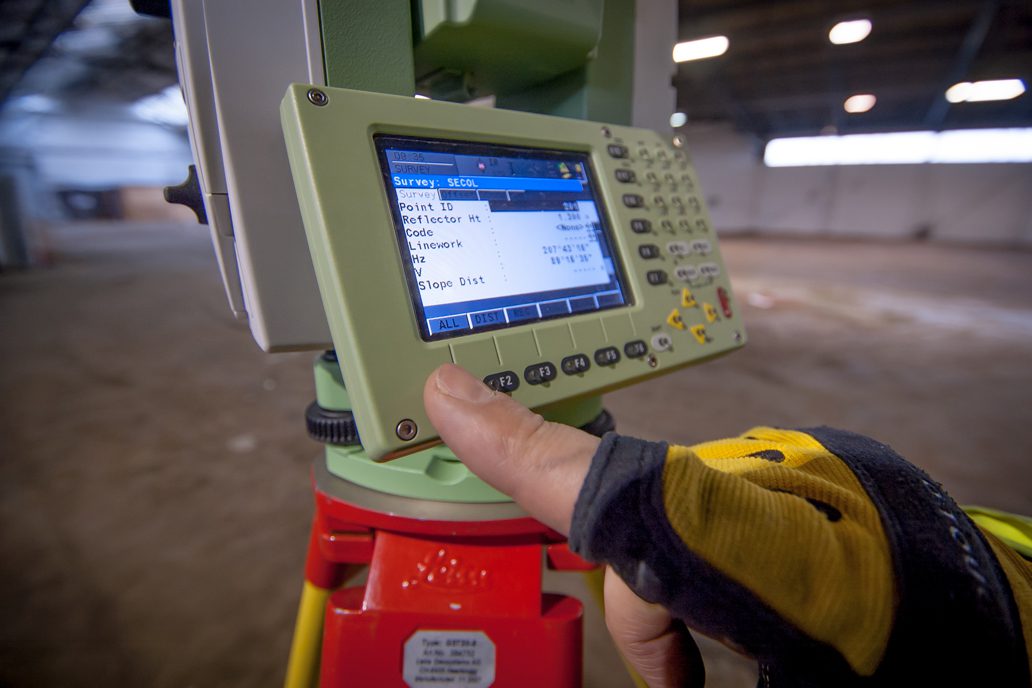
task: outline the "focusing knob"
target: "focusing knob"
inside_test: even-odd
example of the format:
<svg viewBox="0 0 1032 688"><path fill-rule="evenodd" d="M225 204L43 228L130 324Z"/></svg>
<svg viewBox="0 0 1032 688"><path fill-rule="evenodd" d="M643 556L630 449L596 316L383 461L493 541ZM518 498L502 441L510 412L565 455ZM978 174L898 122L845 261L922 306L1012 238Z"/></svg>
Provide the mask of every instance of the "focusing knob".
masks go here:
<svg viewBox="0 0 1032 688"><path fill-rule="evenodd" d="M306 425L309 436L318 442L339 445L356 445L360 444L357 426L351 411L341 411L322 408L317 402L312 402L306 410Z"/></svg>

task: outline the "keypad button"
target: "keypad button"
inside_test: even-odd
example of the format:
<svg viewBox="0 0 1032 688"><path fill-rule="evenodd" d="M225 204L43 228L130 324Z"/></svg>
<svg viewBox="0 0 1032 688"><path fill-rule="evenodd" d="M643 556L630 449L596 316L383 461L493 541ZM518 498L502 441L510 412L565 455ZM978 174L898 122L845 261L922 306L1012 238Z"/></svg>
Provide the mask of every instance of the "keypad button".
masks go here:
<svg viewBox="0 0 1032 688"><path fill-rule="evenodd" d="M667 333L657 333L651 339L651 345L654 350L659 351L666 351L671 349L672 345L672 339Z"/></svg>
<svg viewBox="0 0 1032 688"><path fill-rule="evenodd" d="M691 247L693 251L702 255L708 255L711 251L711 245L709 241L701 239L692 242Z"/></svg>
<svg viewBox="0 0 1032 688"><path fill-rule="evenodd" d="M678 227L679 231L686 232L691 232L691 223L686 219L682 219L678 221Z"/></svg>
<svg viewBox="0 0 1032 688"><path fill-rule="evenodd" d="M651 184L658 184L659 180L655 172L648 171L645 176L647 181Z"/></svg>
<svg viewBox="0 0 1032 688"><path fill-rule="evenodd" d="M632 208L639 208L644 206L644 198L638 194L623 194L622 199L625 206Z"/></svg>
<svg viewBox="0 0 1032 688"><path fill-rule="evenodd" d="M631 183L636 181L636 173L632 170L622 168L615 170L615 178L622 183Z"/></svg>
<svg viewBox="0 0 1032 688"><path fill-rule="evenodd" d="M676 184L676 181L674 175L670 173L666 173L664 176L664 182L672 186Z"/></svg>
<svg viewBox="0 0 1032 688"><path fill-rule="evenodd" d="M682 241L675 241L667 243L667 251L674 256L687 256L691 254L691 247L689 243Z"/></svg>
<svg viewBox="0 0 1032 688"><path fill-rule="evenodd" d="M640 256L645 259L653 259L658 258L661 254L660 248L654 244L643 244L638 247L638 251Z"/></svg>
<svg viewBox="0 0 1032 688"><path fill-rule="evenodd" d="M628 150L626 146L618 144L609 144L607 147L607 151L612 158L626 158L628 155Z"/></svg>
<svg viewBox="0 0 1032 688"><path fill-rule="evenodd" d="M699 274L699 271L697 267L693 265L680 265L675 268L674 273L677 280L684 282L689 282L697 278Z"/></svg>
<svg viewBox="0 0 1032 688"><path fill-rule="evenodd" d="M718 277L721 273L720 267L714 263L706 263L699 265L698 269L700 274L705 277Z"/></svg>
<svg viewBox="0 0 1032 688"><path fill-rule="evenodd" d="M564 358L561 362L562 371L567 375L573 375L585 372L592 367L589 358L584 354L576 354Z"/></svg>
<svg viewBox="0 0 1032 688"><path fill-rule="evenodd" d="M717 292L718 297L724 317L728 318L732 318L732 312L730 300L730 295L724 287L718 287Z"/></svg>
<svg viewBox="0 0 1032 688"><path fill-rule="evenodd" d="M524 372L524 378L528 384L533 385L540 384L554 380L557 375L557 370L553 363L549 362L542 362L527 367Z"/></svg>
<svg viewBox="0 0 1032 688"><path fill-rule="evenodd" d="M648 352L648 347L645 341L641 340L634 340L624 344L624 354L629 358L639 358L645 356Z"/></svg>
<svg viewBox="0 0 1032 688"><path fill-rule="evenodd" d="M518 388L520 384L519 378L515 372L511 371L504 371L486 376L483 381L487 386L496 391L510 393Z"/></svg>
<svg viewBox="0 0 1032 688"><path fill-rule="evenodd" d="M636 218L638 219L632 219L630 225L633 232L639 234L649 233L652 229L652 225L650 221L646 219Z"/></svg>
<svg viewBox="0 0 1032 688"><path fill-rule="evenodd" d="M662 270L651 270L646 273L647 280L650 285L657 286L667 283L668 277L667 273Z"/></svg>
<svg viewBox="0 0 1032 688"><path fill-rule="evenodd" d="M599 349L594 354L594 361L600 366L614 365L620 361L621 355L617 348L612 346Z"/></svg>

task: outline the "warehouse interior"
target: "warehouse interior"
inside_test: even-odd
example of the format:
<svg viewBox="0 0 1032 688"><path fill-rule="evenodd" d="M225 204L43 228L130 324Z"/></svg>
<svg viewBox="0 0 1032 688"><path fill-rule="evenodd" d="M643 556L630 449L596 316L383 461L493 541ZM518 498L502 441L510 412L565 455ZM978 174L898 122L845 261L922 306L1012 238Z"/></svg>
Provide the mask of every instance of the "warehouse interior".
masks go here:
<svg viewBox="0 0 1032 688"><path fill-rule="evenodd" d="M0 576L0 686L261 686L282 684L313 512L310 471L321 447L306 435L303 412L314 396L311 350L265 354L229 307L208 229L186 208L165 203L161 188L182 182L192 157L168 19L137 14L125 0L14 0L0 5ZM850 0L829 5L818 0L682 0L666 3L677 16L675 42L725 36L723 54L669 64L676 101L662 133L684 135L705 195L750 342L732 355L607 394L604 402L624 435L688 444L735 435L757 425L843 428L877 438L932 475L960 502L1032 515L1032 391L1032 97L1024 89L1032 75L1032 7L1018 0ZM924 159L858 164L781 164L763 155L777 139L954 131L1009 131L1002 158L940 164ZM631 686L599 614L576 573L546 572L546 589L585 598L584 686ZM755 663L702 636L709 687L755 686ZM951 86L991 81L1021 84L1006 100L946 99ZM869 34L851 43L833 44L828 32L839 23L867 20Z"/></svg>

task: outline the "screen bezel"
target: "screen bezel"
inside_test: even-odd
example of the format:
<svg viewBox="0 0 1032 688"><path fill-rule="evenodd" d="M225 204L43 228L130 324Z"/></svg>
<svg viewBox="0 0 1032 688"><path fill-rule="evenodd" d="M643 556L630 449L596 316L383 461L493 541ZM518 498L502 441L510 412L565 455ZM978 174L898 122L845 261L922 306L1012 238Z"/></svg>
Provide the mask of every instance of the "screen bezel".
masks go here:
<svg viewBox="0 0 1032 688"><path fill-rule="evenodd" d="M382 186L386 194L403 273L405 278L411 311L420 338L427 343L531 326L541 323L584 316L596 316L609 311L633 306L635 302L626 274L623 257L613 233L608 210L596 176L590 153L583 151L488 143L470 140L400 135L379 132L372 135L373 146L380 166ZM387 148L402 148L409 150L455 154L578 162L583 165L589 194L595 204L601 228L601 239L612 260L616 283L624 302L590 310L542 316L513 323L508 322L465 330L432 334L429 329L404 230L396 189L390 180L391 174L387 157Z"/></svg>

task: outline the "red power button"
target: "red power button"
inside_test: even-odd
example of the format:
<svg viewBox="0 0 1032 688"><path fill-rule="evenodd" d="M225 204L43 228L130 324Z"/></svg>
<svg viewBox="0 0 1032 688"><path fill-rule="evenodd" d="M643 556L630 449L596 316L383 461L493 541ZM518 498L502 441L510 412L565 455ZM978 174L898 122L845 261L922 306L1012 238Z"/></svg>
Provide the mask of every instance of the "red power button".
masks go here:
<svg viewBox="0 0 1032 688"><path fill-rule="evenodd" d="M718 298L721 306L722 312L725 318L732 318L732 311L730 303L730 297L726 289L720 286L717 290Z"/></svg>

